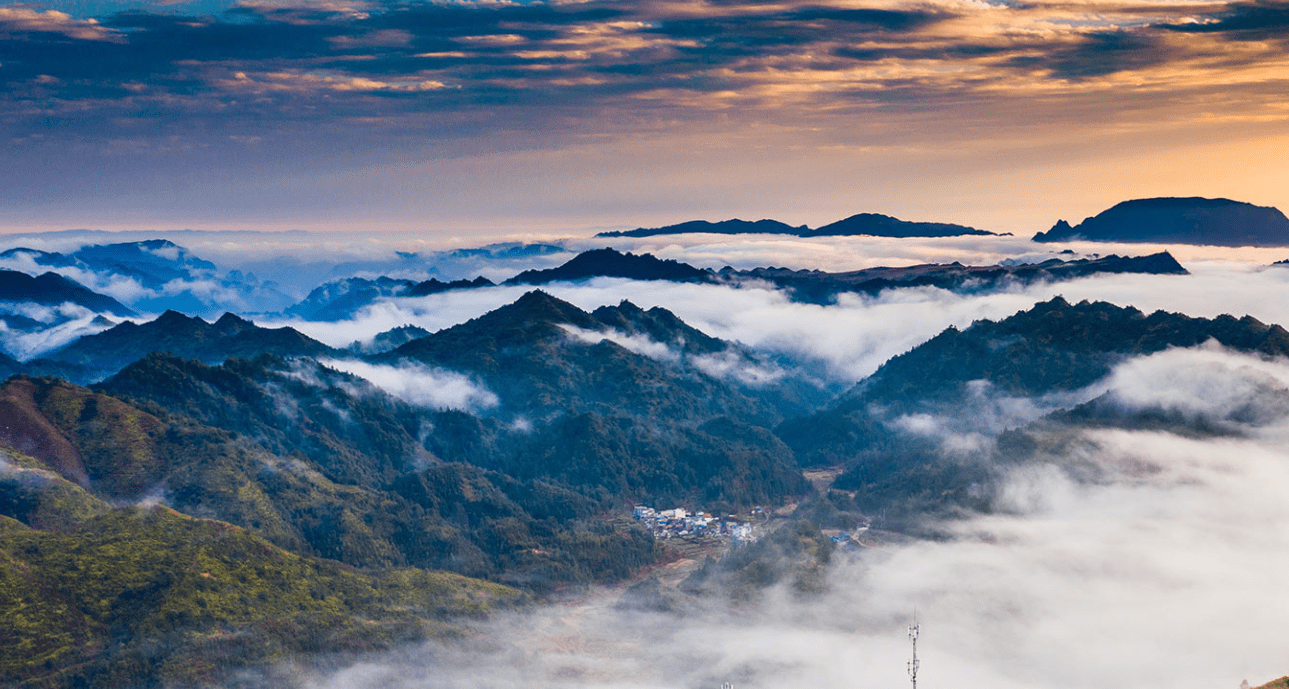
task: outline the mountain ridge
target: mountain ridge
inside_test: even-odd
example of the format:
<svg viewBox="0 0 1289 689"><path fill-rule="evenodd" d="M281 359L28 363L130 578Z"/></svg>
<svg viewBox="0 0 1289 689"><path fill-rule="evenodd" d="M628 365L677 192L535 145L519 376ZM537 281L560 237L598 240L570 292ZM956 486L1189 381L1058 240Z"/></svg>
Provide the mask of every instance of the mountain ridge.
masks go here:
<svg viewBox="0 0 1289 689"><path fill-rule="evenodd" d="M1192 347L1212 339L1236 351L1289 358L1289 330L1248 317L1197 318L1161 311L1145 314L1134 308L1087 300L1073 305L1059 296L998 321L980 320L961 330L951 327L905 353L890 359L826 410L786 421L776 428L776 434L792 448L802 466L844 465L846 469L834 485L868 494L866 509L880 508L877 502L918 486L920 511L967 505L988 510L988 493L979 488L992 480L991 464L977 452L958 457L946 452L932 434L920 434L907 424L921 420L943 424L943 432L988 436L987 418L996 399L1037 399L1050 394L1067 394L1089 389L1128 357L1157 353L1169 347Z"/></svg>
<svg viewBox="0 0 1289 689"><path fill-rule="evenodd" d="M217 363L231 357L247 357L265 353L287 356L324 356L334 354L338 351L288 327L272 329L258 327L252 322L227 312L213 323L169 310L152 320L142 323L125 322L102 332L83 337L44 355L41 359L28 363L32 368L65 366L82 383L105 377L152 352L171 352L188 358Z"/></svg>
<svg viewBox="0 0 1289 689"><path fill-rule="evenodd" d="M890 216L874 213L859 213L812 230L806 225L794 226L775 220L765 219L754 221L735 219L716 222L697 220L656 228L641 228L625 231L611 231L598 233L594 237L645 237L691 233L738 234L775 234L801 237L842 236L873 236L902 238L919 237L941 237L971 235L996 236L996 233L960 225L945 223L906 221Z"/></svg>
<svg viewBox="0 0 1289 689"><path fill-rule="evenodd" d="M1047 232L1038 232L1032 239L1036 242L1053 242L1078 240L1110 242L1136 242L1173 243L1224 246L1289 246L1289 219L1275 207L1264 207L1223 198L1183 197L1160 197L1124 201L1074 226L1061 219Z"/></svg>
<svg viewBox="0 0 1289 689"><path fill-rule="evenodd" d="M120 317L132 317L137 315L134 311L109 296L97 293L70 279L53 272L47 272L34 277L22 272L0 269L0 302L28 302L46 305L58 305L68 301L98 313L108 313Z"/></svg>
<svg viewBox="0 0 1289 689"><path fill-rule="evenodd" d="M744 282L769 283L786 290L796 302L830 304L839 294L848 292L874 295L885 289L909 287L936 287L949 290L979 292L1007 284L1065 280L1102 273L1186 274L1186 270L1167 252L1131 257L1111 256L1064 259L1056 256L1036 263L1000 264L984 266L965 266L959 263L867 268L843 273L768 267L739 270L728 266L716 272L671 259L660 259L649 253L620 252L609 247L585 251L556 268L528 270L500 283L507 286L526 285L539 286L556 282L575 282L603 277L688 283L739 285ZM490 280L480 277L473 280L461 280L448 283L432 280L382 296L401 297L495 286ZM342 306L328 306L323 297L315 307L348 317L374 301L359 299L362 289L343 292L332 303ZM313 292L321 295L324 285ZM316 319L300 311L307 319ZM369 280L354 279L366 284Z"/></svg>
<svg viewBox="0 0 1289 689"><path fill-rule="evenodd" d="M711 282L713 278L711 273L678 261L660 259L648 253L641 254L621 253L611 248L584 251L557 268L525 271L505 281L504 285L539 285L557 281L572 281L597 277L613 277L643 280L663 280L677 282Z"/></svg>

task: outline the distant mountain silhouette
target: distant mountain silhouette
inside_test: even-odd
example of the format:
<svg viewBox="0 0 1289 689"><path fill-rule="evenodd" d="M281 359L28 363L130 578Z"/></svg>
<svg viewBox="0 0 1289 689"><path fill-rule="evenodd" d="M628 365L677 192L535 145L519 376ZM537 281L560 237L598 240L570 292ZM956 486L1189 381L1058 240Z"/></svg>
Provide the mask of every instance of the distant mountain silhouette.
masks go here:
<svg viewBox="0 0 1289 689"><path fill-rule="evenodd" d="M643 228L626 231L612 231L599 233L595 237L645 237L661 235L692 233L733 234L779 234L794 235L807 230L806 226L793 227L779 221L766 219L755 221L749 221L738 219L715 222L700 220L690 221L678 224L656 228Z"/></svg>
<svg viewBox="0 0 1289 689"><path fill-rule="evenodd" d="M365 354L372 355L390 351L415 339L431 334L428 330L418 326L407 324L379 333L373 337L372 342L354 341L347 349L356 354Z"/></svg>
<svg viewBox="0 0 1289 689"><path fill-rule="evenodd" d="M0 252L0 260L26 258L38 265L50 267L68 267L77 265L77 260L57 252L48 252L41 250L24 247L16 247Z"/></svg>
<svg viewBox="0 0 1289 689"><path fill-rule="evenodd" d="M827 303L843 292L874 294L888 288L932 286L953 290L983 291L997 287L1003 281L1017 282L1058 281L1100 273L1185 274L1185 269L1167 252L1141 257L1108 256L1103 258L1068 260L1054 258L1035 264L967 266L958 263L876 268L840 273L770 267L737 270L728 266L717 273L674 260L664 260L647 253L637 254L606 248L583 252L556 268L525 271L502 283L508 285L541 285L562 281L570 282L601 277L684 282L738 284L744 281L769 282L790 291L794 300L810 303ZM308 298L287 311L308 320L340 320L351 318L358 310L379 298L421 296L448 291L493 286L485 277L447 282L434 279L415 284L383 277L375 280L352 278L317 287Z"/></svg>
<svg viewBox="0 0 1289 689"><path fill-rule="evenodd" d="M841 293L848 292L875 294L886 289L930 286L948 290L981 291L992 289L1005 282L1026 284L1042 281L1052 282L1103 273L1165 274L1185 275L1187 271L1167 251L1140 257L1122 257L1115 255L1094 259L1063 260L1055 258L1032 264L968 266L957 263L947 264L929 264L901 267L879 267L843 273L829 273L812 270L793 270L785 268L760 268L745 270L724 269L717 274L724 280L750 279L770 282L781 288L791 290L794 300L812 303L828 303Z"/></svg>
<svg viewBox="0 0 1289 689"><path fill-rule="evenodd" d="M326 283L313 289L306 298L285 310L285 314L309 321L334 322L353 318L361 309L382 298L425 296L448 291L493 286L493 282L481 276L471 280L457 280L445 282L433 278L419 283L409 280L382 276L374 279L351 277Z"/></svg>
<svg viewBox="0 0 1289 689"><path fill-rule="evenodd" d="M1144 242L1228 246L1289 246L1289 220L1279 209L1223 199L1165 197L1125 201L1074 226L1063 220L1058 221L1047 233L1040 232L1032 238L1037 242L1050 242L1080 240L1115 242Z"/></svg>
<svg viewBox="0 0 1289 689"><path fill-rule="evenodd" d="M766 219L757 221L748 221L737 219L715 222L697 220L664 227L598 233L596 237L640 237L692 233L737 234L776 234L802 237L825 236L939 237L966 235L994 235L994 233L954 224L917 222L906 221L880 214L860 213L813 230L804 225L794 227L779 221Z"/></svg>
<svg viewBox="0 0 1289 689"><path fill-rule="evenodd" d="M551 269L525 271L503 283L509 285L523 284L539 285L557 281L572 281L600 277L615 277L642 280L665 280L681 282L710 282L714 278L710 272L672 260L661 260L649 254L622 253L610 248L583 252L562 265Z"/></svg>
<svg viewBox="0 0 1289 689"><path fill-rule="evenodd" d="M969 235L979 235L994 236L995 233L955 224L927 222L911 222L884 215L871 213L860 213L799 235L806 236L873 236L903 238L916 237L943 237Z"/></svg>
<svg viewBox="0 0 1289 689"><path fill-rule="evenodd" d="M495 286L492 281L480 276L470 280L441 281L433 278L419 283L385 277L373 279L353 278L331 282L314 289L306 299L288 309L285 313L313 321L334 321L352 318L357 311L381 298L394 297L418 297L450 291ZM622 253L610 248L584 251L556 268L524 271L501 284L508 285L541 285L559 281L575 281L601 277L615 277L639 280L664 280L680 282L714 282L714 273L677 261L659 259L650 254Z"/></svg>
<svg viewBox="0 0 1289 689"><path fill-rule="evenodd" d="M331 322L352 318L355 313L378 298L398 295L414 285L413 281L382 277L374 279L354 277L327 283L316 288L302 301L285 310L286 315L296 316L305 320Z"/></svg>
<svg viewBox="0 0 1289 689"><path fill-rule="evenodd" d="M0 259L11 258L25 255L38 265L53 267L81 267L89 270L130 277L149 289L157 289L171 281L192 279L193 272L210 273L216 270L215 264L191 255L185 248L163 239L145 240L145 241L86 246L70 254L44 251L19 247L0 253Z"/></svg>
<svg viewBox="0 0 1289 689"><path fill-rule="evenodd" d="M79 381L100 379L153 352L168 352L182 357L210 363L220 363L230 357L246 358L265 353L281 356L323 356L336 354L335 350L290 328L265 329L228 312L214 323L172 311L168 311L152 321L140 324L126 322L103 332L81 338L33 363L39 366L54 364L85 368L85 373L72 376Z"/></svg>
<svg viewBox="0 0 1289 689"><path fill-rule="evenodd" d="M228 308L273 311L290 304L291 298L280 292L273 281L261 281L252 274L234 270L222 275L215 264L193 255L185 248L163 238L142 241L87 246L68 254L19 247L0 252L0 260L26 261L55 270L71 268L95 274L105 281L128 279L145 288L129 297L131 307L142 312L157 312L167 309L203 314L218 313ZM219 285L220 290L210 291L211 282Z"/></svg>
<svg viewBox="0 0 1289 689"><path fill-rule="evenodd" d="M27 302L45 305L57 305L70 302L99 313L108 313L121 317L137 315L133 311L112 298L92 291L72 280L51 272L35 277L18 271L0 270L0 302Z"/></svg>
<svg viewBox="0 0 1289 689"><path fill-rule="evenodd" d="M144 286L155 289L174 279L191 279L194 270L200 273L215 272L216 265L192 255L185 248L163 238L136 242L85 246L70 256L91 266L137 277Z"/></svg>
<svg viewBox="0 0 1289 689"><path fill-rule="evenodd" d="M608 248L585 252L556 268L525 272L503 283L539 285L557 281L571 281L602 277L619 277L642 280L736 284L746 281L768 282L791 291L794 300L810 303L827 303L843 292L874 294L889 288L932 286L945 289L981 291L994 288L1004 281L1024 283L1065 280L1101 273L1186 274L1186 270L1167 252L1141 257L1122 257L1115 255L1092 259L1065 260L1054 258L1034 264L967 266L957 263L875 268L839 273L771 267L742 270L727 267L716 273L672 260L661 260L647 253L638 255Z"/></svg>
<svg viewBox="0 0 1289 689"><path fill-rule="evenodd" d="M479 276L472 280L463 279L444 282L434 278L410 286L398 295L408 297L425 296L455 290L494 286L493 282L481 276Z"/></svg>

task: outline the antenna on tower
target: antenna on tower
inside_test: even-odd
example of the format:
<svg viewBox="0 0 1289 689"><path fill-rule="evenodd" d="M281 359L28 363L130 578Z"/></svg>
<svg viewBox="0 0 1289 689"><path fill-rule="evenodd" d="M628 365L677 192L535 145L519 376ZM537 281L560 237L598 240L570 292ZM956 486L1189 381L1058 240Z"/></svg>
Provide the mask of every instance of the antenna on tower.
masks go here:
<svg viewBox="0 0 1289 689"><path fill-rule="evenodd" d="M917 685L917 675L920 665L916 651L918 637L920 630L920 626L917 622L916 613L916 609L914 615L913 625L908 628L909 636L912 643L912 658L908 663L908 673L910 677L912 685L912 689L916 689Z"/></svg>

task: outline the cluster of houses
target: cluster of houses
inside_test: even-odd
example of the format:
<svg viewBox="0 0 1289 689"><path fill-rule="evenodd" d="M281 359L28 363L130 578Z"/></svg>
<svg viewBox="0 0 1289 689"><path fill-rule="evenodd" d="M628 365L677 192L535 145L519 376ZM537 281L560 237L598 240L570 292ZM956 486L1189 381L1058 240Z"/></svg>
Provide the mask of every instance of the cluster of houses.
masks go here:
<svg viewBox="0 0 1289 689"><path fill-rule="evenodd" d="M761 537L763 529L755 525L744 522L732 515L722 519L705 512L689 512L683 508L677 508L659 511L647 506L639 505L634 507L633 518L650 529L655 538L666 539L681 537L702 538L713 538L730 541L734 546L753 542ZM753 513L763 513L760 507Z"/></svg>

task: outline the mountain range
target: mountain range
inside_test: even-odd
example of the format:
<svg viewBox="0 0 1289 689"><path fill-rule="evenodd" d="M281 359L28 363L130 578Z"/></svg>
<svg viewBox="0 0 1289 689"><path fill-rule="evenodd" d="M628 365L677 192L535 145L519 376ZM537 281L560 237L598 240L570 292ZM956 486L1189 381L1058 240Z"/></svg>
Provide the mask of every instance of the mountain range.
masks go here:
<svg viewBox="0 0 1289 689"><path fill-rule="evenodd" d="M168 309L203 315L229 308L254 311L278 311L294 301L270 281L260 281L252 274L235 271L221 272L214 263L197 257L183 247L163 238L144 241L85 246L68 254L19 247L0 252L0 267L29 272L41 268L69 274L79 281L94 280L88 287L97 291L113 291L134 311L154 313Z"/></svg>
<svg viewBox="0 0 1289 689"><path fill-rule="evenodd" d="M994 436L1013 464L1034 455L1023 434L1004 430L1022 428L1033 419L1006 416L1013 400L1028 400L1040 411L1048 398L1053 417L1068 423L1093 420L1097 407L1085 407L1101 393L1094 387L1121 361L1175 347L1193 347L1211 340L1233 351L1289 358L1289 331L1248 317L1196 318L1160 311L1147 315L1136 309L1099 302L1070 303L1059 297L1000 321L979 320L963 331L952 327L902 355L895 356L821 412L785 421L774 432L791 447L802 466L842 465L846 469L833 485L857 492L857 501L866 512L889 508L894 520L939 509L989 509L998 463L986 450L949 450L937 439L942 435L979 439ZM934 424L936 433L921 432L919 424Z"/></svg>
<svg viewBox="0 0 1289 689"><path fill-rule="evenodd" d="M336 353L333 349L290 328L265 329L228 312L212 323L174 311L167 311L153 320L141 324L127 321L102 332L80 338L27 364L31 371L38 373L50 372L78 382L94 382L153 352L167 352L203 361L218 363L230 357L243 357L266 353L282 356L324 356Z"/></svg>
<svg viewBox="0 0 1289 689"><path fill-rule="evenodd" d="M977 292L1043 281L1053 282L1100 274L1132 273L1178 276L1187 272L1167 251L1142 257L1050 258L1040 262L968 267L958 263L874 268L839 273L771 267L740 270L728 266L717 272L645 253L637 254L607 248L584 251L558 267L525 271L501 283L506 286L523 285L539 286L559 282L578 282L602 277L649 281L734 285L768 283L786 291L797 302L827 304L843 293L876 294L886 289L932 286L948 290ZM375 280L355 278L318 287L305 301L287 311L306 320L337 320L352 316L378 300L495 286L482 277L448 283L433 281L433 290L386 278Z"/></svg>
<svg viewBox="0 0 1289 689"><path fill-rule="evenodd" d="M1289 246L1289 220L1278 209L1225 199L1163 197L1124 201L1074 226L1061 219L1047 232L1039 232L1032 239L1037 242L1089 241L1166 243L1229 246ZM861 213L814 229L804 225L794 226L775 220L748 221L737 219L715 222L696 220L662 227L598 233L597 237L646 237L695 233L731 235L783 235L799 237L866 236L899 238L991 235L995 233L953 223L911 222L875 213Z"/></svg>
<svg viewBox="0 0 1289 689"><path fill-rule="evenodd" d="M842 293L876 294L886 289L932 287L961 292L981 292L1003 287L1041 282L1056 282L1099 274L1185 275L1187 271L1167 251L1151 255L1136 257L1112 256L1064 260L1056 257L1035 263L1021 263L984 266L967 266L959 264L928 264L900 267L880 267L840 273L780 268L759 268L747 270L722 269L717 276L726 281L765 281L790 292L794 300L827 305Z"/></svg>
<svg viewBox="0 0 1289 689"><path fill-rule="evenodd" d="M105 313L120 317L137 316L135 312L112 298L92 291L74 281L52 272L47 272L34 277L22 272L0 269L0 302L26 302L48 306L57 306L70 303L96 313Z"/></svg>
<svg viewBox="0 0 1289 689"><path fill-rule="evenodd" d="M560 281L576 281L599 277L612 277L641 280L664 280L678 282L709 282L713 279L709 272L674 260L662 260L648 254L621 253L611 248L606 248L583 252L562 265L550 269L525 271L503 283L513 285L540 285Z"/></svg>
<svg viewBox="0 0 1289 689"><path fill-rule="evenodd" d="M0 355L0 369L16 373L19 369L12 366L13 356L27 358L87 335L102 331L116 324L111 318L136 317L136 313L111 297L91 291L75 281L52 272L47 272L34 276L18 271L0 270Z"/></svg>
<svg viewBox="0 0 1289 689"><path fill-rule="evenodd" d="M101 314L132 316L134 312L117 301L50 272L34 278L16 271L0 271L0 297L7 295L10 312L0 314L7 331L9 355L38 356L24 369L31 373L58 375L81 383L100 379L150 351L172 351L210 362L249 351L270 351L282 354L323 356L327 349L319 343L307 344L283 330L275 336L283 339L276 348L259 349L259 344L248 346L234 340L253 337L247 321L227 314L218 320L212 332L177 311L169 311L152 324L114 323ZM506 285L538 285L606 277L731 285L768 283L785 290L794 300L825 305L843 293L875 294L885 289L930 286L959 291L982 291L1041 281L1058 281L1102 273L1185 274L1185 270L1169 255L1075 259L1052 258L1039 263L986 266L936 265L867 269L843 273L772 268L705 270L680 262L606 248L583 252L556 268L525 271L502 283ZM421 282L381 277L346 279L316 287L306 299L288 308L285 314L309 321L339 321L349 319L379 301L490 287L495 283L482 277L445 282L434 279ZM389 350L410 340L408 329L381 335L380 343L355 343L350 350L361 353ZM54 308L55 317L36 320L24 314L25 304ZM38 337L25 346L12 338L23 332ZM83 310L65 314L65 304L74 304ZM22 369L5 363L11 373Z"/></svg>
<svg viewBox="0 0 1289 689"><path fill-rule="evenodd" d="M850 236L870 236L903 238L914 237L943 237L969 235L995 235L995 233L955 224L928 222L911 222L884 215L871 213L860 213L812 230L804 225L794 227L776 220L747 221L738 219L715 222L697 220L658 228L603 232L596 237L644 237L693 233L732 234L773 234L803 237Z"/></svg>
<svg viewBox="0 0 1289 689"><path fill-rule="evenodd" d="M556 250L528 249L550 259L507 280L347 276L320 286L286 310L300 320L342 322L383 301L503 286L510 302L437 332L407 324L345 349L331 347L289 327L267 328L229 311L213 320L172 310L146 322L123 303L56 273L0 275L0 284L34 323L38 308L65 308L70 339L25 362L0 354L0 598L0 684L16 686L236 686L246 672L339 649L346 660L435 638L466 635L472 618L595 584L631 585L621 604L634 611L666 609L670 598L642 574L657 565L693 555L627 518L635 505L680 506L717 515L785 515L765 537L702 563L677 587L687 595L726 595L746 605L759 590L781 583L802 594L826 590L836 530L939 536L932 517L995 512L1007 470L1063 462L1073 481L1102 479L1068 450L1086 429L1135 429L1189 437L1238 436L1247 408L1218 419L1123 403L1105 383L1120 364L1173 349L1207 346L1279 360L1289 357L1289 330L1245 316L1208 318L1056 297L1002 318L944 329L845 389L790 356L776 356L703 332L664 307L643 308L627 299L588 311L536 287L601 278L777 288L807 312L845 295L916 287L1025 296L1014 287L1105 274L1186 275L1172 255L1049 258L989 266L934 264L833 273L775 268L705 270L682 262L603 247L555 264ZM68 254L12 249L3 260L71 269L108 266L156 286L209 277L214 268L169 243L100 246Z"/></svg>
<svg viewBox="0 0 1289 689"><path fill-rule="evenodd" d="M310 288L308 295L297 302L274 284L237 269L226 271L167 239L152 240L88 245L67 253L17 247L0 253L0 351L21 361L41 356L80 337L98 333L135 314L170 310L213 319L225 312L284 316L323 322L347 321L378 301L489 287L495 282L476 273L472 277L430 278L354 276L353 272L396 267L399 275L454 272L466 266L547 265L551 267L518 269L503 285L538 285L602 277L720 283L768 282L788 291L798 301L825 304L845 292L872 294L887 288L933 286L956 291L994 289L1000 285L1058 280L1106 272L1156 273L1182 270L1169 258L1051 259L1036 265L965 266L954 264L872 269L838 273L768 267L712 271L675 261L602 249L584 252L553 266L566 249L548 244L503 244L444 252L402 253L396 262L354 262L329 266L328 272L351 275ZM1278 210L1222 199L1162 199L1128 200L1074 227L1063 221L1034 239L1051 242L1078 237L1102 241L1146 241L1270 246L1289 242L1289 223ZM638 236L694 231L821 236L868 234L887 236L942 236L983 231L944 223L909 223L878 214L862 213L813 230L770 220L711 223L697 221L669 227L612 234ZM284 260L255 263L277 277L307 275L312 269L294 269ZM32 369L54 373L71 369Z"/></svg>

